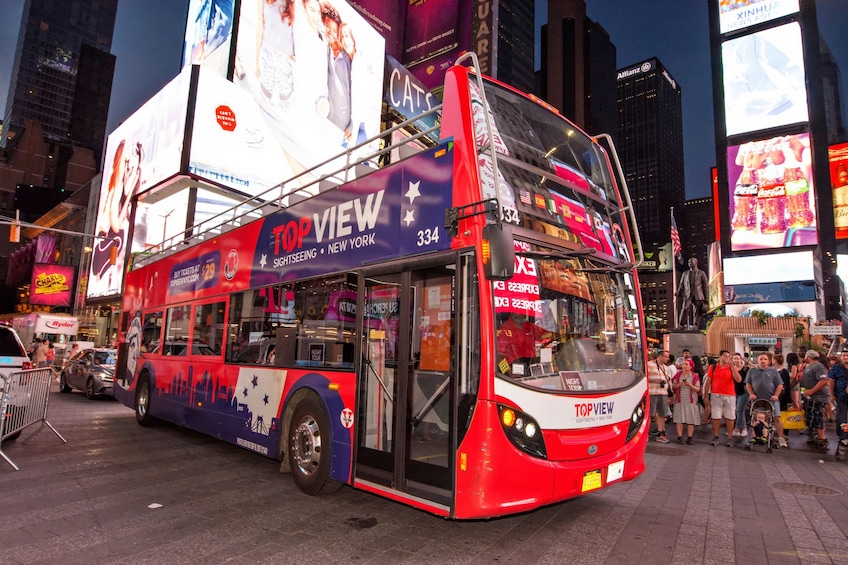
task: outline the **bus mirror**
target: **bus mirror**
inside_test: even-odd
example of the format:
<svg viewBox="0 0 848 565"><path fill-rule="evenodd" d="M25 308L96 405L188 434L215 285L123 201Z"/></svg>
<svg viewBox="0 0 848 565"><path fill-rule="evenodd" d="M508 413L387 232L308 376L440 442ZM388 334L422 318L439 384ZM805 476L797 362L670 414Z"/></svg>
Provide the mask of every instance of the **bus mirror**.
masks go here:
<svg viewBox="0 0 848 565"><path fill-rule="evenodd" d="M515 259L514 242L511 229L508 225L500 224L488 224L483 227L482 240L482 259L484 266L484 273L487 280L507 280L513 277Z"/></svg>

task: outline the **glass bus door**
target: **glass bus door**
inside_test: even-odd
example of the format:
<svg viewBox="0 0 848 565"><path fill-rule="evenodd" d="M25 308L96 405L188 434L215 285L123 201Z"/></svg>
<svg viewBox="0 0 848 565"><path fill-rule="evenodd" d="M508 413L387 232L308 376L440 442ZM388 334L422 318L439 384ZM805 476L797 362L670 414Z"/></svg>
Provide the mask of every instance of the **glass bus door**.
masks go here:
<svg viewBox="0 0 848 565"><path fill-rule="evenodd" d="M448 265L365 277L362 343L362 365L359 377L359 391L356 478L449 506L452 499L452 472L455 449L452 423L454 411L454 323L456 278Z"/></svg>

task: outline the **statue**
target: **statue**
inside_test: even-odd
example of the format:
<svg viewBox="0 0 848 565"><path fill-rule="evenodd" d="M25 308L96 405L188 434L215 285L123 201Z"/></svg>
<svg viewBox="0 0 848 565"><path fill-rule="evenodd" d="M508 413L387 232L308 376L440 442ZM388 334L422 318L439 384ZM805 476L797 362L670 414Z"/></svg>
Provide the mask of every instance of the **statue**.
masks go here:
<svg viewBox="0 0 848 565"><path fill-rule="evenodd" d="M676 294L678 298L682 299L678 322L678 327L684 328L691 325L699 330L702 316L706 311L707 300L709 295L707 276L704 271L698 269L698 260L693 257L688 260L689 269L682 274Z"/></svg>

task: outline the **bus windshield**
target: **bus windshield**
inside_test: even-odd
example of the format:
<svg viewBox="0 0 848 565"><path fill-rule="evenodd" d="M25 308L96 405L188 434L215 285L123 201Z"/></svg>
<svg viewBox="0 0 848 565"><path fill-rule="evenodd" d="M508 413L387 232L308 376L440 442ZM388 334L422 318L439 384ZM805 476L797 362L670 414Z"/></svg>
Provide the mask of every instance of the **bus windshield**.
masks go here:
<svg viewBox="0 0 848 565"><path fill-rule="evenodd" d="M496 360L497 374L527 386L552 391L576 393L613 390L629 387L642 377L642 355L638 329L639 324L633 280L630 275L595 264L588 258L535 259L536 252L522 252L517 249L517 271L511 280L494 282L496 322Z"/></svg>

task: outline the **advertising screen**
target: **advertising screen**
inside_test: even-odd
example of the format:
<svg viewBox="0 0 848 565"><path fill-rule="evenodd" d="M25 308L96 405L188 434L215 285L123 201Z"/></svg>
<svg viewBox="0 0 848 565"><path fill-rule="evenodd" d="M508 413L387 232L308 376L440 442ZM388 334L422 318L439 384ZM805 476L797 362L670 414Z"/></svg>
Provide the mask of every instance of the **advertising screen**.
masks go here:
<svg viewBox="0 0 848 565"><path fill-rule="evenodd" d="M459 36L457 27L460 7L462 0L427 0L423 2L410 2L407 10L403 46L403 63L411 65L449 50L457 46Z"/></svg>
<svg viewBox="0 0 848 565"><path fill-rule="evenodd" d="M194 64L201 64L215 70L220 76L226 76L228 68L233 25L234 7L235 0L190 0L189 2L182 62L182 68Z"/></svg>
<svg viewBox="0 0 848 565"><path fill-rule="evenodd" d="M325 174L340 167L342 161L332 161L333 156L379 133L382 94L385 40L356 10L343 0L324 1L312 0L292 2L290 13L282 13L262 0L244 0L241 5L233 82L251 94L257 112L264 116L263 138L283 149L285 166L298 173L326 161L331 162L316 173ZM375 148L362 148L359 155ZM303 177L303 184L314 179Z"/></svg>
<svg viewBox="0 0 848 565"><path fill-rule="evenodd" d="M273 123L250 93L206 69L201 67L194 113L194 122L189 163L189 172L220 185L230 188L244 195L255 196L292 177L296 173L278 137L273 132Z"/></svg>
<svg viewBox="0 0 848 565"><path fill-rule="evenodd" d="M411 5L407 12L405 33L408 37L411 33L420 38L417 42L406 36L404 45L413 48L410 53L404 53L401 62L409 68L410 72L429 89L442 87L446 70L451 67L459 56L470 50L475 50L480 58L481 71L485 74L491 74L489 56L493 51L491 27L481 26L480 21L487 21L491 24L492 15L491 2L486 2L477 9L473 9L471 0L429 0L419 3L414 11ZM429 13L437 3L443 4L455 20L445 23L443 16ZM427 33L433 34L439 27L434 22L438 20L443 32L448 34L446 38L434 40L435 35L426 35L417 29L428 29ZM420 56L416 61L409 58L409 54L422 53L425 47L429 54ZM477 38L472 40L472 29L477 29ZM451 39L452 47L446 48L447 39ZM414 49L416 44L425 43L420 49Z"/></svg>
<svg viewBox="0 0 848 565"><path fill-rule="evenodd" d="M848 239L848 142L837 145L830 146L828 151L830 175L833 197L835 231L837 239Z"/></svg>
<svg viewBox="0 0 848 565"><path fill-rule="evenodd" d="M733 251L815 245L817 241L815 200L809 134L800 133L795 135L781 136L728 147L727 161L730 202L731 247Z"/></svg>
<svg viewBox="0 0 848 565"><path fill-rule="evenodd" d="M35 305L42 305L70 307L74 284L75 267L66 265L46 264L35 263L33 269L30 290L29 303Z"/></svg>
<svg viewBox="0 0 848 565"><path fill-rule="evenodd" d="M403 45L404 25L406 14L406 2L387 2L383 0L349 0L350 5L358 11L384 37L386 54L400 61L403 56Z"/></svg>
<svg viewBox="0 0 848 565"><path fill-rule="evenodd" d="M776 254L729 258L724 258L724 285L737 285L776 282L815 280L813 256L812 251L802 251Z"/></svg>
<svg viewBox="0 0 848 565"><path fill-rule="evenodd" d="M87 298L97 298L120 294L129 226L130 205L133 196L180 172L190 79L190 66L140 108L109 135L104 156L102 182L95 231L96 236L87 291ZM136 221L131 252L141 251L147 238L146 209L141 204L136 212ZM112 265L111 257L114 253L115 259Z"/></svg>
<svg viewBox="0 0 848 565"><path fill-rule="evenodd" d="M800 27L798 23L791 23L727 41L722 44L723 79L726 128L728 136L807 121L808 115L805 81L805 69Z"/></svg>
<svg viewBox="0 0 848 565"><path fill-rule="evenodd" d="M799 12L799 0L723 0L718 3L720 33L724 34L731 31L739 30L752 25L772 20L795 13Z"/></svg>

